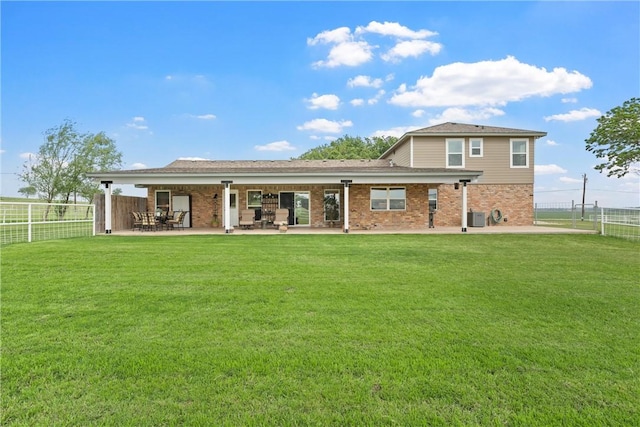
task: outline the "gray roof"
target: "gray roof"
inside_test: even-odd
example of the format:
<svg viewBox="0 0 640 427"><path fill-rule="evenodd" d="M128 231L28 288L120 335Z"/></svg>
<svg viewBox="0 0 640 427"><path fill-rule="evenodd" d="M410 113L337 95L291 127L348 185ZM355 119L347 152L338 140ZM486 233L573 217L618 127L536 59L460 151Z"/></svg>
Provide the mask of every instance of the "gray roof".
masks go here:
<svg viewBox="0 0 640 427"><path fill-rule="evenodd" d="M452 134L456 135L465 134L471 134L476 135L480 134L489 135L520 135L545 136L546 132L511 128L470 124L448 122L442 124L418 129L407 133L407 135L425 134L430 135L443 135Z"/></svg>
<svg viewBox="0 0 640 427"><path fill-rule="evenodd" d="M387 160L375 159L349 160L262 160L250 161L184 160L179 159L162 168L155 168L113 171L89 174L92 178L120 183L150 184L155 183L170 184L189 183L194 184L220 182L219 180L231 180L235 183L269 182L274 183L330 183L352 178L354 183L361 182L440 182L447 181L454 182L462 178L474 179L483 174L481 170L434 168L413 168L394 165Z"/></svg>

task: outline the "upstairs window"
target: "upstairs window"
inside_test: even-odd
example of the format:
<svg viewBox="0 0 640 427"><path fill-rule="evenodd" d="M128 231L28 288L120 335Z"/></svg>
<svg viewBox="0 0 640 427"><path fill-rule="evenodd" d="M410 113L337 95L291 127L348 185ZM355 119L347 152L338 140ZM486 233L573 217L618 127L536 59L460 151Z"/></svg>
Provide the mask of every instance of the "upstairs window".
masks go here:
<svg viewBox="0 0 640 427"><path fill-rule="evenodd" d="M529 144L527 139L511 139L511 168L525 168L529 167L529 157L528 148Z"/></svg>
<svg viewBox="0 0 640 427"><path fill-rule="evenodd" d="M447 156L446 167L449 168L460 168L464 167L464 139L446 139L446 158Z"/></svg>
<svg viewBox="0 0 640 427"><path fill-rule="evenodd" d="M473 138L469 140L469 156L472 157L482 157L483 155L483 139L481 138Z"/></svg>

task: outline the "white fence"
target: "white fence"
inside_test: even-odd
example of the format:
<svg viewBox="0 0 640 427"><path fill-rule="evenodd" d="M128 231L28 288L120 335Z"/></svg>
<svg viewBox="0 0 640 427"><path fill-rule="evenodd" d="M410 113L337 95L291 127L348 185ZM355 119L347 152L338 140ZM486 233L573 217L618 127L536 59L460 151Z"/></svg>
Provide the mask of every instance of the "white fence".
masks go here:
<svg viewBox="0 0 640 427"><path fill-rule="evenodd" d="M632 240L640 241L640 209L633 209L627 208L623 209L609 208L600 208L600 231L602 235L606 235L619 237Z"/></svg>
<svg viewBox="0 0 640 427"><path fill-rule="evenodd" d="M95 205L87 204L33 203L11 202L0 202L0 244L5 245L13 243L28 242L95 235Z"/></svg>

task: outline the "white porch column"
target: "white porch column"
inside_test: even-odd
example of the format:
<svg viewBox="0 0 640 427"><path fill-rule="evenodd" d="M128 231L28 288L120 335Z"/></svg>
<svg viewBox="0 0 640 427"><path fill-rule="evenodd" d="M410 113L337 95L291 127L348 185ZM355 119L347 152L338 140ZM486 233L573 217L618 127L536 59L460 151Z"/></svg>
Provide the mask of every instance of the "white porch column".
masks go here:
<svg viewBox="0 0 640 427"><path fill-rule="evenodd" d="M343 226L344 233L349 233L349 187L353 180L341 180L344 186L344 228Z"/></svg>
<svg viewBox="0 0 640 427"><path fill-rule="evenodd" d="M467 232L467 183L471 181L469 180L460 180L463 186L462 189L462 232Z"/></svg>
<svg viewBox="0 0 640 427"><path fill-rule="evenodd" d="M234 181L221 181L224 186L224 223L225 233L229 234L231 230L230 217L230 184Z"/></svg>
<svg viewBox="0 0 640 427"><path fill-rule="evenodd" d="M112 212L111 187L112 181L100 181L105 187L105 234L112 234Z"/></svg>

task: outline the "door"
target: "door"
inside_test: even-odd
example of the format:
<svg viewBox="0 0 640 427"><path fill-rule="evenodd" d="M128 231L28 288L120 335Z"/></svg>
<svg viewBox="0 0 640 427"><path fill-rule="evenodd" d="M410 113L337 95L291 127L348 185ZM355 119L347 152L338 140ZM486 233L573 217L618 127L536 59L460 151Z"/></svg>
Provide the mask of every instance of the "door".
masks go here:
<svg viewBox="0 0 640 427"><path fill-rule="evenodd" d="M310 225L310 203L309 192L280 192L280 208L285 208L289 209L289 225L303 225L307 226Z"/></svg>
<svg viewBox="0 0 640 427"><path fill-rule="evenodd" d="M183 225L186 229L191 227L191 197L188 195L176 195L172 197L172 201L173 211L188 211L188 212L184 219Z"/></svg>
<svg viewBox="0 0 640 427"><path fill-rule="evenodd" d="M239 227L239 217L238 202L237 204L238 198L238 190L230 190L229 194L230 198L230 208L229 212L230 222L230 226L235 227ZM223 222L224 220L224 207L222 208L223 216Z"/></svg>

